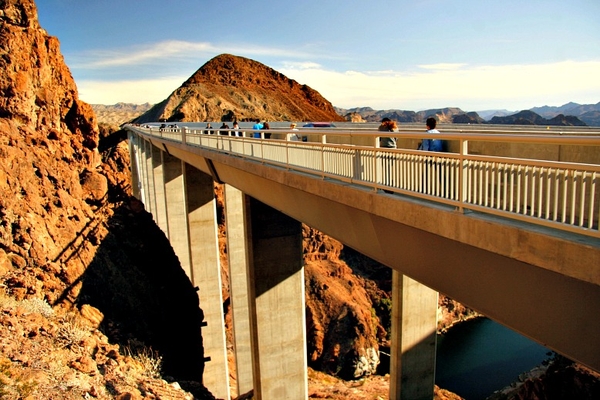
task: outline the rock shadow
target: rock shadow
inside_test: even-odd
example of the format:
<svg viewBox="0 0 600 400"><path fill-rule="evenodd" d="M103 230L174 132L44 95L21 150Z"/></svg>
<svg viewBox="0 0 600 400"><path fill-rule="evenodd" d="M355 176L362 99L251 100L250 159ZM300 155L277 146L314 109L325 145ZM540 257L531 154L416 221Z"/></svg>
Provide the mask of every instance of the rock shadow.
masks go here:
<svg viewBox="0 0 600 400"><path fill-rule="evenodd" d="M140 202L134 198L130 198L116 208L112 217L107 221L108 233L99 246L94 258L80 279L81 287L75 303L79 307L84 304L89 304L99 309L105 315L99 329L113 342L125 346L140 342L161 357L163 375L177 380L201 382L204 366L204 356L201 332L201 326L204 316L199 306L199 296L182 269L179 261L166 237Z"/></svg>

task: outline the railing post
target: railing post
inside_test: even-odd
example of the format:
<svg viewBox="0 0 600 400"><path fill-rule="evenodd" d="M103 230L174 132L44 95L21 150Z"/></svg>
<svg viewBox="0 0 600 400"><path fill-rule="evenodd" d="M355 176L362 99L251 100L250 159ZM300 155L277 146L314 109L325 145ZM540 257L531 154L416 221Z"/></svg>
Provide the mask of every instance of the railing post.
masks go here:
<svg viewBox="0 0 600 400"><path fill-rule="evenodd" d="M182 127L181 130L181 142L182 144L186 144L186 137L187 129L186 127Z"/></svg>
<svg viewBox="0 0 600 400"><path fill-rule="evenodd" d="M286 132L285 136L286 144L286 168L289 172L290 168L290 160L289 153L290 149L289 142L287 139L288 135Z"/></svg>
<svg viewBox="0 0 600 400"><path fill-rule="evenodd" d="M461 167L459 171L460 175L459 176L459 204L459 211L464 213L464 206L467 195L468 186L467 177L468 161L466 157L468 154L468 140L464 139L460 139L460 152L459 156L460 162Z"/></svg>
<svg viewBox="0 0 600 400"><path fill-rule="evenodd" d="M321 178L324 179L325 179L325 155L324 157L325 151L325 147L323 144L321 147Z"/></svg>

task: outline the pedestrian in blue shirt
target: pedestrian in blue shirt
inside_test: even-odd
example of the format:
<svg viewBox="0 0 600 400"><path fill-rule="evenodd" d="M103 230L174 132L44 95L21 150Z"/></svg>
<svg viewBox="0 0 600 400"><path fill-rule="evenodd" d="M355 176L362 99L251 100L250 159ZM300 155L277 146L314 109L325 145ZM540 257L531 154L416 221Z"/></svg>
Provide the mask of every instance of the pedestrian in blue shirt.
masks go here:
<svg viewBox="0 0 600 400"><path fill-rule="evenodd" d="M260 130L264 129L263 128L263 124L259 122L261 121L258 119L257 119L253 127L254 132L253 135L254 138L261 138L261 134Z"/></svg>
<svg viewBox="0 0 600 400"><path fill-rule="evenodd" d="M434 151L440 152L443 151L443 141L439 139L431 138L423 139L421 145L419 146L419 150ZM437 134L441 133L436 129L437 122L435 118L429 117L426 121L427 133Z"/></svg>
<svg viewBox="0 0 600 400"><path fill-rule="evenodd" d="M427 156L424 166L424 172L422 192L431 195L445 197L448 195L446 192L447 185L445 183L445 178L443 173L444 167L444 161L436 156L432 157ZM436 152L441 152L445 151L445 145L444 140L433 138L422 139L422 142L419 147L419 150L431 151ZM437 122L435 118L429 117L426 121L427 133L435 135L440 133L436 128Z"/></svg>

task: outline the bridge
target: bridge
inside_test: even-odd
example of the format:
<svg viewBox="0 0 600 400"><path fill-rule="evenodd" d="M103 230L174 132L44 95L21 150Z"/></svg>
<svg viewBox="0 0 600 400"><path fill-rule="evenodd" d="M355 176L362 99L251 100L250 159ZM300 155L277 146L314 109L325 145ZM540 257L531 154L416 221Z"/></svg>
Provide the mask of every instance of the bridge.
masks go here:
<svg viewBox="0 0 600 400"><path fill-rule="evenodd" d="M449 142L449 152L440 153L415 150L424 133L422 127L403 127L400 133L384 133L397 138L398 149L379 148L380 132L369 130L301 130L302 141L287 141L288 129L272 130L270 139L252 137L252 132L208 132L187 128L164 128L128 125L134 195L141 199L169 239L193 285L199 287L200 304L207 322L203 330L205 355L211 358L204 369L204 383L217 398L229 398L228 379L213 182L224 183L227 242L238 394L253 390L258 399L300 399L308 397L301 222L315 228L393 269L393 306L390 399L431 399L433 394L438 291L567 357L600 372L600 319L596 316L600 307L600 131L570 131L447 126L438 137Z"/></svg>

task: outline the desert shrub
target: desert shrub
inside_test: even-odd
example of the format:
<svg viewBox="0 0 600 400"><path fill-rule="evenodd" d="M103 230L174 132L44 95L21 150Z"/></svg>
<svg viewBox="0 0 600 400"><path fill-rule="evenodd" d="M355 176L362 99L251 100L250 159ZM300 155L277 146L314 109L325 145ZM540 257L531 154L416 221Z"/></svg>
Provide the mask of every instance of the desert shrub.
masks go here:
<svg viewBox="0 0 600 400"><path fill-rule="evenodd" d="M380 298L378 303L376 307L376 312L383 327L386 331L386 335L388 340L391 338L392 308L392 300L389 298Z"/></svg>
<svg viewBox="0 0 600 400"><path fill-rule="evenodd" d="M50 305L43 299L34 298L32 299L26 299L21 301L21 305L29 312L34 313L38 313L47 318L51 317L54 313L54 311Z"/></svg>
<svg viewBox="0 0 600 400"><path fill-rule="evenodd" d="M162 357L150 347L148 347L143 343L137 340L129 340L127 345L124 348L126 355L130 356L137 361L143 366L143 373L146 377L153 378L161 378Z"/></svg>
<svg viewBox="0 0 600 400"><path fill-rule="evenodd" d="M61 348L67 348L73 350L78 350L82 349L82 342L91 335L89 329L81 325L74 315L68 314L63 322L57 332L56 340Z"/></svg>

